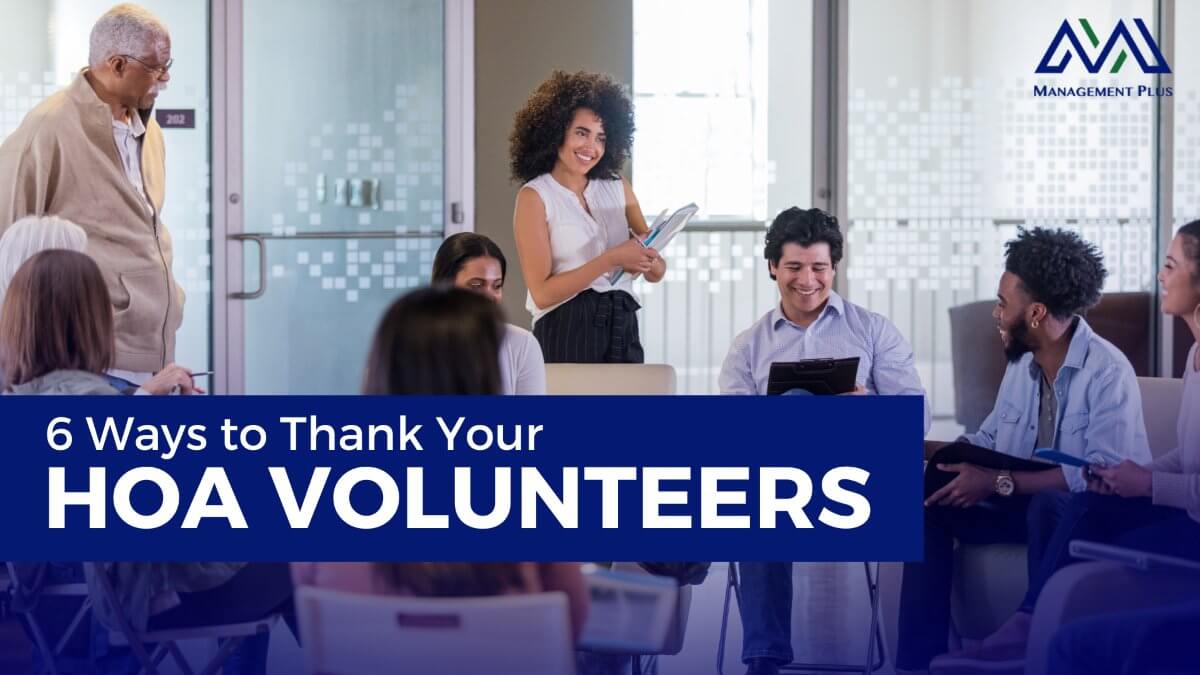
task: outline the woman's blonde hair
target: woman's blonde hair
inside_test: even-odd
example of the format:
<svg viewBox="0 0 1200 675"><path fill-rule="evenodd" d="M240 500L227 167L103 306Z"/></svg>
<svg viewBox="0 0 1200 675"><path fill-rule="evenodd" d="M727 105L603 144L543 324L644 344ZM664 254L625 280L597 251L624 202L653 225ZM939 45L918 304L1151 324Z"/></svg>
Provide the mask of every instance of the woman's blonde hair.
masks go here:
<svg viewBox="0 0 1200 675"><path fill-rule="evenodd" d="M85 231L75 223L57 216L28 216L13 223L0 238L0 301L2 301L8 286L12 278L25 261L38 252L51 249L62 249L83 252L87 244L87 236Z"/></svg>

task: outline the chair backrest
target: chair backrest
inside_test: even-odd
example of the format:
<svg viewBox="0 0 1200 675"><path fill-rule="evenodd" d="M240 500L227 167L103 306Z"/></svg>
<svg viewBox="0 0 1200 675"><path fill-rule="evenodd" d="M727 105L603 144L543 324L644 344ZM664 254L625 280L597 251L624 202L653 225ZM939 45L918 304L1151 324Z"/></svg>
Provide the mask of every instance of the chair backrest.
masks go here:
<svg viewBox="0 0 1200 675"><path fill-rule="evenodd" d="M1151 374L1153 351L1152 326L1157 320L1152 295L1147 292L1104 293L1099 303L1086 314L1089 324L1097 334L1114 344L1129 360L1138 376L1147 376Z"/></svg>
<svg viewBox="0 0 1200 675"><path fill-rule="evenodd" d="M1141 394L1144 417L1152 456L1157 457L1177 446L1177 423L1180 410L1183 388L1183 381L1179 379L1139 377L1138 381Z"/></svg>
<svg viewBox="0 0 1200 675"><path fill-rule="evenodd" d="M546 365L547 394L554 395L664 395L674 394L676 390L676 380L674 367L664 364L578 364L555 363Z"/></svg>
<svg viewBox="0 0 1200 675"><path fill-rule="evenodd" d="M301 586L296 593L296 608L310 674L361 675L390 672L517 675L557 675L574 673L574 650L566 595L560 592L473 598L427 598L365 595Z"/></svg>
<svg viewBox="0 0 1200 675"><path fill-rule="evenodd" d="M1006 367L1002 342L991 313L996 301L984 300L950 308L952 372L954 377L955 419L969 432L976 431L992 408ZM1096 333L1114 344L1130 361L1138 377L1150 375L1151 364L1151 325L1154 320L1151 294L1144 292L1103 294L1100 303L1087 312L1087 321Z"/></svg>
<svg viewBox="0 0 1200 675"><path fill-rule="evenodd" d="M647 654L674 655L682 651L683 645L686 635L692 597L692 586L679 586L674 618L669 625L661 641L661 647L653 652L646 652ZM612 569L616 571L634 574L650 574L636 563L630 562L614 562Z"/></svg>
<svg viewBox="0 0 1200 675"><path fill-rule="evenodd" d="M995 301L978 301L950 308L951 348L952 371L954 380L955 421L965 427L966 432L975 432L993 408L1006 365L1003 353L1003 343L996 328L996 321L991 317Z"/></svg>

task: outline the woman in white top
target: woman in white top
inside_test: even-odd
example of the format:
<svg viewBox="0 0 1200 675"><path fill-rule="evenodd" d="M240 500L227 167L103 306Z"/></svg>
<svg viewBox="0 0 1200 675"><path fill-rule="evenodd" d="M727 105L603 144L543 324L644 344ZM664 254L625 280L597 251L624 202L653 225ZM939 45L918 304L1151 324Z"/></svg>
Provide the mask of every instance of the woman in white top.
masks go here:
<svg viewBox="0 0 1200 675"><path fill-rule="evenodd" d="M665 273L665 261L652 249L645 248L638 240L649 232L634 193L617 171L628 158L634 129L632 105L621 86L606 74L556 72L536 90L516 117L510 148L512 177L525 183L517 196L514 219L517 248L529 293L526 305L533 316L533 332L539 341L546 362L644 362L635 313L640 307L632 289L633 276L641 274L650 282L659 282ZM626 271L615 284L610 279L620 269Z"/></svg>
<svg viewBox="0 0 1200 675"><path fill-rule="evenodd" d="M433 261L432 284L446 284L483 294L497 303L501 302L506 275L507 263L503 252L489 237L465 231L448 237L439 248ZM545 368L541 351L533 334L523 328L507 323L499 354L502 395L545 395Z"/></svg>

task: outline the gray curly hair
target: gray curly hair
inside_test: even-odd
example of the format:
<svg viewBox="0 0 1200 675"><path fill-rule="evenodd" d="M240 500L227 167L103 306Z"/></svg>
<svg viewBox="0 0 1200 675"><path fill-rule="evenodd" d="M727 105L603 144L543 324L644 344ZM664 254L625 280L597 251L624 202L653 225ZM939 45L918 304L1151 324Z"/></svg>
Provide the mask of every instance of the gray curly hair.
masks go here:
<svg viewBox="0 0 1200 675"><path fill-rule="evenodd" d="M134 4L124 3L113 7L97 20L91 31L89 45L89 67L98 68L112 56L126 54L138 57L145 56L147 48L169 38L167 27L157 16L144 8Z"/></svg>

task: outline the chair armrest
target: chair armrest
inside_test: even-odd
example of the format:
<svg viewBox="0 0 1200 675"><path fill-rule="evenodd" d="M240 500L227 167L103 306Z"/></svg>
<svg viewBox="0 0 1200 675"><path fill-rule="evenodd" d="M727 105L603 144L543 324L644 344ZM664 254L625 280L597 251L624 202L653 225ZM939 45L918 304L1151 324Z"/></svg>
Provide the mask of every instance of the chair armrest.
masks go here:
<svg viewBox="0 0 1200 675"><path fill-rule="evenodd" d="M1147 574L1115 562L1086 562L1065 567L1050 579L1040 596L1033 615L1026 661L1026 675L1043 675L1046 671L1049 645L1058 629L1072 621L1094 615L1168 605L1181 599L1200 595L1200 576L1193 572L1171 573L1166 571Z"/></svg>
<svg viewBox="0 0 1200 675"><path fill-rule="evenodd" d="M1170 573L1183 572L1200 573L1200 563L1187 559L1151 553L1141 550L1084 540L1072 540L1069 544L1069 550L1072 556L1080 559L1115 562L1142 572L1156 572L1165 571Z"/></svg>

